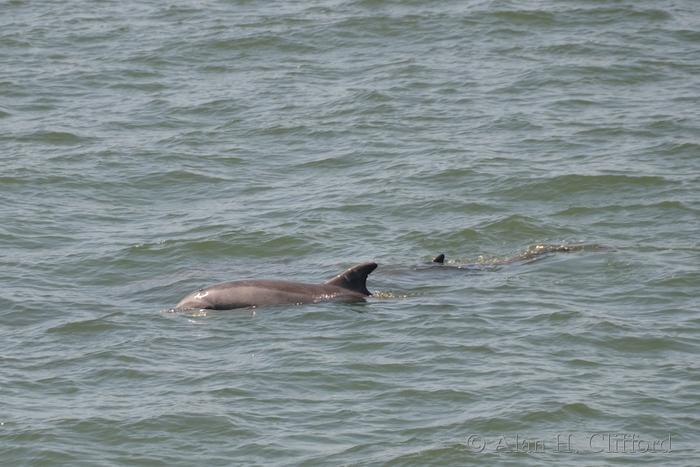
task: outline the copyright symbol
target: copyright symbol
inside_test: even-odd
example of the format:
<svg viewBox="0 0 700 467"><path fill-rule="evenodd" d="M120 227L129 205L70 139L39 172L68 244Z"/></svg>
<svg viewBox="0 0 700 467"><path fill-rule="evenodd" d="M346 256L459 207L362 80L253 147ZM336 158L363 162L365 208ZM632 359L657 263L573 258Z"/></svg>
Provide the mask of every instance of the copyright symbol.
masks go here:
<svg viewBox="0 0 700 467"><path fill-rule="evenodd" d="M474 452L481 452L485 449L486 445L486 440L478 435L472 435L467 438L466 443L467 447Z"/></svg>

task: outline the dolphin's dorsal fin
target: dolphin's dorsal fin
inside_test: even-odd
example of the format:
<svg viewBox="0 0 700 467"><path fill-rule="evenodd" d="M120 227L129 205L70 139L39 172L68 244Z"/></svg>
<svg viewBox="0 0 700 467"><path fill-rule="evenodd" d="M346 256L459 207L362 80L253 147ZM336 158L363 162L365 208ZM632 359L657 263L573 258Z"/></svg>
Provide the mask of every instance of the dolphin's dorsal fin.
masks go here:
<svg viewBox="0 0 700 467"><path fill-rule="evenodd" d="M431 262L434 263L444 263L445 256L444 254L440 254L433 258Z"/></svg>
<svg viewBox="0 0 700 467"><path fill-rule="evenodd" d="M373 270L377 268L377 264L373 262L368 262L353 267L341 274L326 282L324 285L331 285L355 291L367 296L372 294L366 289L366 281L368 276Z"/></svg>

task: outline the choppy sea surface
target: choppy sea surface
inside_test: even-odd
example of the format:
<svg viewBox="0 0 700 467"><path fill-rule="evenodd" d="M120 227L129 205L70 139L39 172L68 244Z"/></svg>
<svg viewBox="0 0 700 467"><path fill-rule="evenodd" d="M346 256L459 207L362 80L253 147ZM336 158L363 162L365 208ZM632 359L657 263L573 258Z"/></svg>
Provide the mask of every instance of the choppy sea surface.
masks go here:
<svg viewBox="0 0 700 467"><path fill-rule="evenodd" d="M0 464L10 466L442 466L637 465L696 466L700 451L700 3L695 1L255 1L18 1L0 1ZM379 263L367 282L374 295L361 303L329 302L222 311L171 311L191 290L218 282L248 278L271 278L320 283L365 260ZM592 247L535 255L537 246L583 245ZM424 264L440 252L448 257L442 268Z"/></svg>

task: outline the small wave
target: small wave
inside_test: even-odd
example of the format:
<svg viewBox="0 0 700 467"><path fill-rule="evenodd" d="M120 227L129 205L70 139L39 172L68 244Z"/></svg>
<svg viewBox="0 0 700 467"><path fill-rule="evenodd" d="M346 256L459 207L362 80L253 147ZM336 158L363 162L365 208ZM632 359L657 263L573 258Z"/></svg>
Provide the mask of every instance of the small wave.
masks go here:
<svg viewBox="0 0 700 467"><path fill-rule="evenodd" d="M28 135L17 138L22 142L50 144L51 145L77 145L86 139L73 133L56 131L38 131Z"/></svg>

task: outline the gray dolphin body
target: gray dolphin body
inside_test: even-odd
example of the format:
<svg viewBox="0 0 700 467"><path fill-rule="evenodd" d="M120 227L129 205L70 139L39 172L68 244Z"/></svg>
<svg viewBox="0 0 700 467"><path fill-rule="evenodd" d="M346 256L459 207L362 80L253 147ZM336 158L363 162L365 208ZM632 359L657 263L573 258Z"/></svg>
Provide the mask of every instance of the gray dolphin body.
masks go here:
<svg viewBox="0 0 700 467"><path fill-rule="evenodd" d="M359 299L371 295L366 286L367 276L377 267L377 263L367 262L353 267L323 284L309 284L289 281L275 280L247 280L228 282L212 285L189 294L176 305L175 310L194 309L206 309L225 310L237 308L287 304L313 303L340 298L353 299Z"/></svg>

